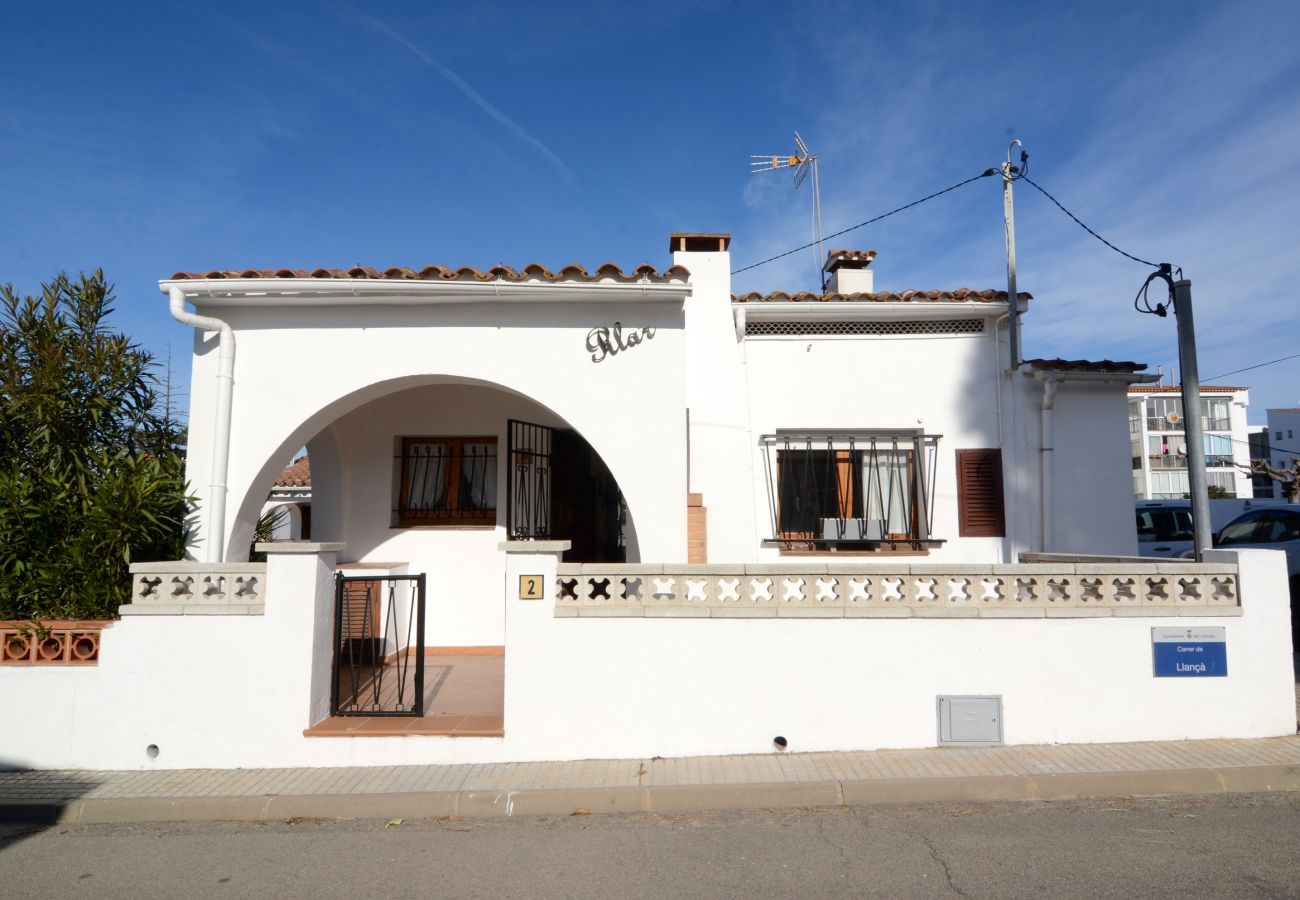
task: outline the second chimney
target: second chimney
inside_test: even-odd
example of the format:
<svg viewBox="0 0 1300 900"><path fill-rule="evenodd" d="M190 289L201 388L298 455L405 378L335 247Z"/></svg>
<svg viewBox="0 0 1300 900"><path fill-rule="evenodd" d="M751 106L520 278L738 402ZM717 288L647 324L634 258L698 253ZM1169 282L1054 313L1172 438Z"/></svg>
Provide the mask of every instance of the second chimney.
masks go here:
<svg viewBox="0 0 1300 900"><path fill-rule="evenodd" d="M873 292L874 274L869 267L876 255L875 250L830 250L823 271L828 273L827 291L833 293L848 294Z"/></svg>

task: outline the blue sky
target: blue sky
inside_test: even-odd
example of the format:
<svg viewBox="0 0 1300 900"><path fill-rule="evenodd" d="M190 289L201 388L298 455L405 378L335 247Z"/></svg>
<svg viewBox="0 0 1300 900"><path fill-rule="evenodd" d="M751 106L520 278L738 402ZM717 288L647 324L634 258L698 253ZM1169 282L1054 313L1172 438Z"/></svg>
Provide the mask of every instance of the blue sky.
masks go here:
<svg viewBox="0 0 1300 900"><path fill-rule="evenodd" d="M731 231L736 268L810 240L810 196L783 175L750 176L749 154L789 152L796 128L820 156L825 230L838 230L996 165L1013 135L1031 152L1031 176L1116 244L1142 257L1181 265L1194 284L1202 375L1207 377L1299 352L1300 56L1300 5L1293 3L737 3L660 1L653 4L245 3L43 3L8 9L0 81L0 277L29 292L58 271L102 267L118 287L117 326L160 355L170 347L184 381L191 337L169 318L156 281L184 269L374 265L668 264L667 237L671 231ZM1036 296L1024 325L1027 355L1129 359L1168 366L1176 362L1174 323L1134 313L1131 298L1147 272L1093 240L1023 183L1016 193L1020 287ZM835 240L834 245L877 250L878 289L1005 287L1000 186L988 178L902 215ZM1300 358L1225 379L1252 387L1251 422L1262 422L1266 406L1300 406ZM736 290L799 290L816 286L811 251L738 275Z"/></svg>

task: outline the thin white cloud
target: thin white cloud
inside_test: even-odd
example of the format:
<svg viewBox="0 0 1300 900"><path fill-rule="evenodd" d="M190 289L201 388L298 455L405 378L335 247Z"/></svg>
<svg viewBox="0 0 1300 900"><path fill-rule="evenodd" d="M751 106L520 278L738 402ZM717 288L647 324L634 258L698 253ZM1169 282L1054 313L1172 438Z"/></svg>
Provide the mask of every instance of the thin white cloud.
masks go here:
<svg viewBox="0 0 1300 900"><path fill-rule="evenodd" d="M488 115L513 133L521 140L536 149L570 185L576 183L576 174L552 151L543 143L498 109L455 72L432 57L385 22L354 9L352 13L364 24L407 50L440 75Z"/></svg>

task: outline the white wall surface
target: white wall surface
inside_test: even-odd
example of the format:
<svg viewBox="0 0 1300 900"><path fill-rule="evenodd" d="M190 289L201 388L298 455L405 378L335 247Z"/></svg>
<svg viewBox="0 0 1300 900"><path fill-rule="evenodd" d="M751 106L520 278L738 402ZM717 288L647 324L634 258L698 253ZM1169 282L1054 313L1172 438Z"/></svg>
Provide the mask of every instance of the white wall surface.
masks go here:
<svg viewBox="0 0 1300 900"><path fill-rule="evenodd" d="M1288 470L1296 458L1300 456L1300 408L1279 408L1267 410L1268 432L1268 444L1270 448L1271 464L1277 469ZM1286 495L1280 482L1273 481L1274 498L1285 499Z"/></svg>
<svg viewBox="0 0 1300 900"><path fill-rule="evenodd" d="M238 559L283 460L304 444L310 448L315 489L331 463L315 440L342 416L388 394L425 384L477 382L528 397L581 433L601 456L624 491L643 556L666 560L684 560L686 471L683 311L679 302L629 300L625 295L609 302L494 303L486 294L484 302L427 306L386 306L378 298L351 307L273 308L208 307L200 300L197 311L226 319L235 330L237 345L227 524L229 558ZM204 510L209 492L212 409L214 401L215 341L199 336L193 371L187 475ZM585 346L589 329L617 321L626 329L656 327L655 338L596 364ZM315 498L314 517L334 519L350 509L330 511ZM327 530L312 533L320 541L338 538ZM202 559L202 537L193 552Z"/></svg>
<svg viewBox="0 0 1300 900"><path fill-rule="evenodd" d="M958 533L956 449L999 447L997 360L991 325L985 335L895 336L868 340L837 337L746 338L743 345L747 400L750 412L750 472L753 502L752 514L731 513L738 520L752 518L758 539L772 538L769 476L759 442L763 435L783 430L877 430L939 434L931 534L948 542L929 553L934 562L1002 563L1002 538L961 538ZM779 549L765 546L751 559L779 559ZM716 511L708 496L711 524ZM710 561L727 561L710 553ZM1004 469L1012 462L1004 453Z"/></svg>
<svg viewBox="0 0 1300 900"><path fill-rule="evenodd" d="M747 619L553 618L553 600L519 601L507 590L520 573L554 575L554 555L510 553L506 572L505 738L304 738L302 730L328 712L332 555L270 554L266 616L142 616L123 619L105 632L97 667L0 667L0 721L17 724L0 737L0 763L11 766L111 768L375 765L765 752L779 733L798 751L934 746L936 742L935 697L939 694L997 694L1003 697L1007 744L1272 736L1293 733L1296 722L1284 555L1270 551L1213 551L1217 562L1237 561L1243 616L1067 619ZM1152 677L1151 627L1223 626L1227 631L1228 677L1189 679ZM144 751L150 743L160 748L154 761Z"/></svg>
<svg viewBox="0 0 1300 900"><path fill-rule="evenodd" d="M1054 460L1053 545L1050 552L1094 554L1137 555L1137 544L1127 420L1127 398L1123 385L1099 385L1065 382L1058 391L1054 421Z"/></svg>

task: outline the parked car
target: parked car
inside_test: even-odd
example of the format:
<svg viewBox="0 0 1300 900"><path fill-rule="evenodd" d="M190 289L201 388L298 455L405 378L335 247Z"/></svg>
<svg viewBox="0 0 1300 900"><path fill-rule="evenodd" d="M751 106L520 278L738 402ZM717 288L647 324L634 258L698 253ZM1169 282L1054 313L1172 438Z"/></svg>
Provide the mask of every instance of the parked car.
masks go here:
<svg viewBox="0 0 1300 900"><path fill-rule="evenodd" d="M1300 504L1288 504L1249 511L1231 521L1215 537L1213 546L1238 549L1253 548L1282 550L1286 553L1288 573L1294 584L1300 576Z"/></svg>
<svg viewBox="0 0 1300 900"><path fill-rule="evenodd" d="M1136 511L1138 550L1140 556L1167 557L1176 558L1193 549L1193 521L1189 501L1139 501Z"/></svg>
<svg viewBox="0 0 1300 900"><path fill-rule="evenodd" d="M1280 550L1285 553L1289 580L1292 623L1293 648L1300 652L1300 504L1286 504L1253 510L1245 513L1228 523L1215 537L1213 543L1215 547L1238 549L1267 549Z"/></svg>
<svg viewBox="0 0 1300 900"><path fill-rule="evenodd" d="M1136 517L1139 556L1169 558L1191 557L1194 547L1193 521L1190 500L1137 500L1136 505ZM1282 505L1280 501L1245 498L1241 499L1210 499L1211 529L1216 533L1237 517L1252 509L1273 508Z"/></svg>

